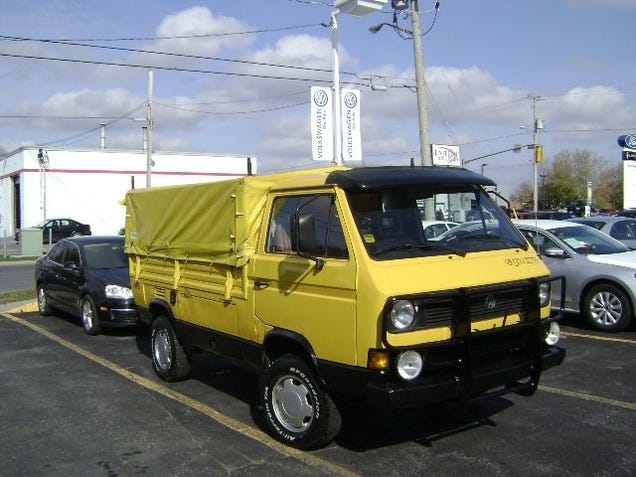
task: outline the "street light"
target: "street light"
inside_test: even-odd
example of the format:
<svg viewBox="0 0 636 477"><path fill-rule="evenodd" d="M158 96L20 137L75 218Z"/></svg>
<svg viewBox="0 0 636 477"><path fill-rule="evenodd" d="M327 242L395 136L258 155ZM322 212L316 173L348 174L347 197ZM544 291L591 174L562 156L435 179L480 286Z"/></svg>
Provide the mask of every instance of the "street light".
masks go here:
<svg viewBox="0 0 636 477"><path fill-rule="evenodd" d="M360 16L366 15L374 12L381 11L387 0L337 0L334 4L335 9L331 13L332 40L333 60L333 103L334 125L334 139L333 143L334 151L334 162L338 165L342 165L342 147L341 113L340 82L338 40L338 14L345 13Z"/></svg>
<svg viewBox="0 0 636 477"><path fill-rule="evenodd" d="M420 149L421 163L425 166L433 166L431 154L428 126L426 85L424 73L422 42L418 4L418 0L392 0L392 5L395 10L405 10L410 4L410 11L412 26L412 31L402 28L395 24L385 23L377 23L368 29L373 33L377 33L384 25L393 28L399 35L406 34L413 38L414 59L416 80L416 89L418 109L419 129Z"/></svg>

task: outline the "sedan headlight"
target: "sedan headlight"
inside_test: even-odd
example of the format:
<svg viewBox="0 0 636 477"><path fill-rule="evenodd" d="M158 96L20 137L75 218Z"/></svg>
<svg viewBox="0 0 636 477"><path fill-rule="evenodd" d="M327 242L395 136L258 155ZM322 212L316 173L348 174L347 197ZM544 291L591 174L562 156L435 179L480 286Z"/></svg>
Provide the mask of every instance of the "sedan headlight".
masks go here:
<svg viewBox="0 0 636 477"><path fill-rule="evenodd" d="M539 284L539 293L540 307L544 307L548 305L550 301L551 288L549 282L544 282Z"/></svg>
<svg viewBox="0 0 636 477"><path fill-rule="evenodd" d="M390 322L394 329L401 331L407 329L413 324L415 316L415 309L412 303L407 300L397 300L392 303L389 315Z"/></svg>
<svg viewBox="0 0 636 477"><path fill-rule="evenodd" d="M131 299L133 296L132 292L130 288L117 285L110 284L105 286L105 294L107 298L127 299Z"/></svg>
<svg viewBox="0 0 636 477"><path fill-rule="evenodd" d="M399 354L397 361L397 371L400 377L408 381L412 380L418 377L422 371L424 362L422 356L417 351L409 350Z"/></svg>

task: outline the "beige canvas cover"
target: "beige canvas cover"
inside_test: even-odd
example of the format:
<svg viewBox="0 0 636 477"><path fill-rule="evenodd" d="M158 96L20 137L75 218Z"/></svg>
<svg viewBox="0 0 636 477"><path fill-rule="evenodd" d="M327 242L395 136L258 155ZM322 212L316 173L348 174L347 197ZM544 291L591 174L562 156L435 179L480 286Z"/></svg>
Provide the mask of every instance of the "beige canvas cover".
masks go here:
<svg viewBox="0 0 636 477"><path fill-rule="evenodd" d="M296 178L303 184L302 177L314 175L322 178L322 184L328 172L337 169L332 167L258 176L252 176L216 182L130 190L125 197L126 213L126 252L134 255L162 257L179 260L198 259L239 267L245 265L254 252L268 190L283 183L292 184Z"/></svg>

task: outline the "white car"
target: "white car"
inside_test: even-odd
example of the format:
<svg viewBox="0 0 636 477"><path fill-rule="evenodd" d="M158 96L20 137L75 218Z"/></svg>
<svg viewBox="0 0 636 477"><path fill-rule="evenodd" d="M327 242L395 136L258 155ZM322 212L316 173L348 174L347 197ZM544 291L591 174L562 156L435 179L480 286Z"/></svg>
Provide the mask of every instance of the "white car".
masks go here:
<svg viewBox="0 0 636 477"><path fill-rule="evenodd" d="M424 235L426 239L430 239L438 236L456 226L460 224L451 221L429 220L422 220L422 224Z"/></svg>
<svg viewBox="0 0 636 477"><path fill-rule="evenodd" d="M513 220L515 225L535 248L554 276L564 275L565 279L564 307L566 311L577 312L593 327L602 331L619 331L627 328L633 319L636 308L636 253L620 242L607 235L589 226L568 221L546 220ZM554 286L552 292L552 301L554 306L559 306L561 295L560 286Z"/></svg>

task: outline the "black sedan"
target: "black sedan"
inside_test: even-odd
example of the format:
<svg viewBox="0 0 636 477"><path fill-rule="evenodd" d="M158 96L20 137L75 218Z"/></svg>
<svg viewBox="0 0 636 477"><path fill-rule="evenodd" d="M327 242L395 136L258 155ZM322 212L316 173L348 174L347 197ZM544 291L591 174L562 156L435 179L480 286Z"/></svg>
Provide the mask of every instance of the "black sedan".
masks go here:
<svg viewBox="0 0 636 477"><path fill-rule="evenodd" d="M124 238L120 236L80 236L61 239L46 255L37 259L35 267L35 277L39 310L42 315L48 315L55 308L81 318L85 332L90 335L98 334L102 327L117 327L135 325L137 321L137 314L130 289L128 270L128 259L124 251Z"/></svg>
<svg viewBox="0 0 636 477"><path fill-rule="evenodd" d="M63 238L68 237L82 235L91 235L91 230L90 225L81 223L73 219L67 218L56 218L54 219L47 219L33 226L32 228L40 228L43 232L43 243L54 243ZM15 241L20 242L20 229L15 234Z"/></svg>

